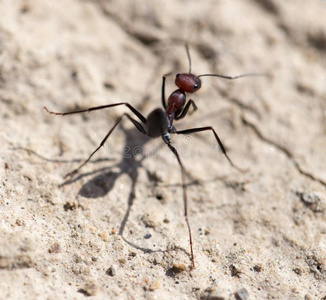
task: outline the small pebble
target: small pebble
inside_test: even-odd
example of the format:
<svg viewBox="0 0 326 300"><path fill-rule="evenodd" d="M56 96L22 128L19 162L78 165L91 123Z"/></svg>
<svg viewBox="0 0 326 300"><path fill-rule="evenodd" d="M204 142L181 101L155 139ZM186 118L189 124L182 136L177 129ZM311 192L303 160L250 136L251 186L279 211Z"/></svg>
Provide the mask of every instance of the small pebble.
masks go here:
<svg viewBox="0 0 326 300"><path fill-rule="evenodd" d="M89 282L85 284L84 288L80 289L81 290L77 291L87 296L94 296L98 293L97 292L98 289L96 284L92 282Z"/></svg>
<svg viewBox="0 0 326 300"><path fill-rule="evenodd" d="M18 218L17 220L16 218L16 225L21 226L25 226L25 222L22 218Z"/></svg>
<svg viewBox="0 0 326 300"><path fill-rule="evenodd" d="M242 273L240 269L237 265L233 264L231 265L230 266L231 276L234 277L239 277L241 273Z"/></svg>
<svg viewBox="0 0 326 300"><path fill-rule="evenodd" d="M99 233L99 235L103 240L104 242L108 242L109 239L108 238L107 234L103 232L104 233Z"/></svg>
<svg viewBox="0 0 326 300"><path fill-rule="evenodd" d="M259 272L263 271L263 265L261 264L256 264L253 268L253 269L255 272Z"/></svg>
<svg viewBox="0 0 326 300"><path fill-rule="evenodd" d="M149 233L148 233L144 236L145 239L149 239L153 236Z"/></svg>
<svg viewBox="0 0 326 300"><path fill-rule="evenodd" d="M159 281L154 281L153 283L149 288L150 291L153 291L159 288L160 286L160 285Z"/></svg>
<svg viewBox="0 0 326 300"><path fill-rule="evenodd" d="M173 266L173 268L172 268L175 273L179 273L184 271L185 269L186 271L186 266L187 265L183 264L174 263Z"/></svg>
<svg viewBox="0 0 326 300"><path fill-rule="evenodd" d="M55 243L49 248L48 252L51 253L59 253L61 250L60 244L56 242L57 243Z"/></svg>
<svg viewBox="0 0 326 300"><path fill-rule="evenodd" d="M203 291L200 297L208 300L225 300L229 299L229 291L225 287L215 286L212 286Z"/></svg>
<svg viewBox="0 0 326 300"><path fill-rule="evenodd" d="M130 252L129 255L129 257L136 257L137 255L138 254L134 252Z"/></svg>
<svg viewBox="0 0 326 300"><path fill-rule="evenodd" d="M114 265L111 265L109 269L107 270L107 274L113 276L115 276L117 273L117 269L118 269L116 265L112 264Z"/></svg>
<svg viewBox="0 0 326 300"><path fill-rule="evenodd" d="M238 300L247 300L249 298L249 294L247 290L245 289L247 288L243 288L239 290L240 291L235 292L235 298Z"/></svg>

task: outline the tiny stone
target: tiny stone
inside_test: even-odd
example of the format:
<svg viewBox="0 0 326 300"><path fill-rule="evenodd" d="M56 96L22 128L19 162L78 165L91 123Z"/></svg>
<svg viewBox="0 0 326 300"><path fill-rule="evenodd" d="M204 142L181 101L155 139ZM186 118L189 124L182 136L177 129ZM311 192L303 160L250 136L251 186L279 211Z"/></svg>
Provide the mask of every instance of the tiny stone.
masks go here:
<svg viewBox="0 0 326 300"><path fill-rule="evenodd" d="M228 290L222 287L214 286L212 286L203 291L201 299L202 298L209 300L226 300L230 298Z"/></svg>
<svg viewBox="0 0 326 300"><path fill-rule="evenodd" d="M244 288L241 289L235 293L235 298L238 300L247 300L249 298L249 294L247 290Z"/></svg>
<svg viewBox="0 0 326 300"><path fill-rule="evenodd" d="M113 264L113 266L112 264L108 270L107 269L107 274L113 276L114 276L118 273L117 272L118 267L117 266Z"/></svg>
<svg viewBox="0 0 326 300"><path fill-rule="evenodd" d="M259 272L263 271L263 265L261 264L256 264L253 268L253 269L255 272Z"/></svg>
<svg viewBox="0 0 326 300"><path fill-rule="evenodd" d="M176 273L178 273L183 272L186 268L185 264L181 264L175 263L174 262L172 270Z"/></svg>
<svg viewBox="0 0 326 300"><path fill-rule="evenodd" d="M60 244L56 242L57 243L55 243L49 248L48 252L51 253L59 253L61 250Z"/></svg>
<svg viewBox="0 0 326 300"><path fill-rule="evenodd" d="M25 226L25 221L23 219L19 218L17 219L16 220L16 225L21 226Z"/></svg>
<svg viewBox="0 0 326 300"><path fill-rule="evenodd" d="M241 273L241 272L237 265L233 264L230 266L231 276L234 277L239 277Z"/></svg>
<svg viewBox="0 0 326 300"><path fill-rule="evenodd" d="M149 239L153 236L149 233L148 233L144 236L145 239Z"/></svg>
<svg viewBox="0 0 326 300"><path fill-rule="evenodd" d="M99 233L99 235L103 240L104 242L108 242L108 235L107 237L106 233Z"/></svg>
<svg viewBox="0 0 326 300"><path fill-rule="evenodd" d="M153 291L159 288L160 286L160 285L159 281L154 281L153 283L149 288L150 291Z"/></svg>
<svg viewBox="0 0 326 300"><path fill-rule="evenodd" d="M95 283L91 282L85 284L84 288L80 289L79 292L87 296L95 296L97 292L97 285Z"/></svg>

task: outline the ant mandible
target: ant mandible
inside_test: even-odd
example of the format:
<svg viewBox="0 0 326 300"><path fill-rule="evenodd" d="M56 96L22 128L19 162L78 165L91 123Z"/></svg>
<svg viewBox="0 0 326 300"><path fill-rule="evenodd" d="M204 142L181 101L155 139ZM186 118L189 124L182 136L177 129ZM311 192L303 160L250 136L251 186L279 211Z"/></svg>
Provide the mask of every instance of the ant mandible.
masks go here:
<svg viewBox="0 0 326 300"><path fill-rule="evenodd" d="M201 85L200 77L209 76L219 77L230 80L250 76L258 76L263 75L258 73L250 73L232 77L216 74L204 74L197 76L191 73L191 60L188 45L186 45L186 51L189 63L189 72L176 75L175 83L179 89L176 90L169 96L167 105L165 99L165 82L166 78L169 74L164 75L162 81L162 89L161 93L164 110L160 108L155 109L145 118L140 112L127 102L123 102L93 107L86 109L61 113L49 111L45 106L44 109L50 114L63 116L68 115L94 111L117 106L124 105L140 120L140 122L127 113L124 113L116 122L98 146L84 162L76 169L66 175L65 178L72 176L78 172L106 142L111 134L120 122L123 117L127 117L133 124L139 132L152 138L156 138L161 137L165 143L175 156L181 169L181 175L183 192L184 210L184 215L188 230L190 249L190 257L193 269L195 267L195 263L193 251L193 244L191 230L188 218L188 213L187 204L188 206L185 173L185 169L177 150L171 143L171 138L170 134L190 134L209 130L212 131L219 146L229 162L233 167L241 171L231 160L228 156L224 147L220 139L212 126L194 128L178 131L173 125L173 120L180 120L186 116L191 105L194 111L198 109L195 103L191 98L186 104L186 93L193 93L200 89Z"/></svg>

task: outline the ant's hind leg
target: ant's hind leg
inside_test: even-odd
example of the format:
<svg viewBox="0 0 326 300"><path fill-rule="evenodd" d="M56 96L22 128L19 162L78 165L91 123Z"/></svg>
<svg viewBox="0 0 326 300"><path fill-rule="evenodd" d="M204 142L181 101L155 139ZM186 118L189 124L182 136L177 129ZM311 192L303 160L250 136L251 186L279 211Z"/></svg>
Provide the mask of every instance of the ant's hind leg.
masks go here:
<svg viewBox="0 0 326 300"><path fill-rule="evenodd" d="M76 114L98 110L109 108L117 106L124 105L128 107L145 125L146 123L146 118L136 109L128 103L126 102L119 102L121 103L117 103L99 106L89 108L81 110L74 111L61 113L57 112L53 112L48 110L47 107L44 106L44 108L49 114L65 116L66 115Z"/></svg>
<svg viewBox="0 0 326 300"><path fill-rule="evenodd" d="M143 128L142 124L141 124L130 116L129 114L125 113L120 117L111 129L107 134L100 144L92 153L88 158L88 159L83 162L78 168L69 173L65 175L65 178L70 177L74 175L79 172L79 171L83 166L87 164L92 157L105 143L111 134L117 126L121 121L124 116L127 116L128 118L142 134L147 134L146 130Z"/></svg>
<svg viewBox="0 0 326 300"><path fill-rule="evenodd" d="M184 206L184 215L188 230L189 239L190 251L190 257L192 265L192 269L196 268L195 267L193 248L192 235L190 226L188 218L188 208L187 193L185 179L185 170L180 158L180 157L175 147L172 146L170 142L165 140L163 136L163 139L166 143L169 148L173 153L177 159L178 162L181 169L182 185L183 190Z"/></svg>

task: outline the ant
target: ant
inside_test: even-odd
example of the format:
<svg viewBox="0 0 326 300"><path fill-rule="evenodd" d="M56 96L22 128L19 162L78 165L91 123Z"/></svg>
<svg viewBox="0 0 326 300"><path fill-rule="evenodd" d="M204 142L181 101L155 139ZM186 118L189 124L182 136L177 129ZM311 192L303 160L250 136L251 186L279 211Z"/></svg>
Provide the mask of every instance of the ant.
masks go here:
<svg viewBox="0 0 326 300"><path fill-rule="evenodd" d="M186 93L193 93L197 91L201 88L201 82L200 77L209 76L218 77L231 80L243 77L264 75L259 73L248 73L232 77L216 74L204 74L197 76L191 73L191 60L188 46L186 43L186 49L189 65L189 73L176 74L175 83L178 88L170 95L166 105L165 94L165 85L166 77L171 74L165 74L162 79L162 88L161 93L163 109L159 108L154 109L146 119L140 112L127 102L123 102L93 107L86 109L61 113L49 111L45 106L44 109L50 114L62 116L87 112L124 105L139 119L134 119L130 114L124 113L116 122L98 146L84 162L76 169L66 175L65 178L72 176L80 170L106 142L123 117L127 117L131 121L138 131L151 138L156 138L161 137L166 145L173 153L177 160L181 170L181 175L183 192L184 210L184 215L188 230L190 249L190 257L193 270L195 266L193 250L193 244L191 230L188 218L187 207L188 206L186 180L185 179L185 169L177 150L171 143L171 134L190 134L205 131L212 131L219 146L232 167L240 171L244 171L233 163L227 154L225 149L218 135L212 126L194 128L178 131L173 125L173 120L179 120L184 118L188 112L191 105L194 112L198 108L191 98L186 104Z"/></svg>

